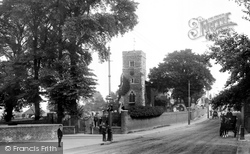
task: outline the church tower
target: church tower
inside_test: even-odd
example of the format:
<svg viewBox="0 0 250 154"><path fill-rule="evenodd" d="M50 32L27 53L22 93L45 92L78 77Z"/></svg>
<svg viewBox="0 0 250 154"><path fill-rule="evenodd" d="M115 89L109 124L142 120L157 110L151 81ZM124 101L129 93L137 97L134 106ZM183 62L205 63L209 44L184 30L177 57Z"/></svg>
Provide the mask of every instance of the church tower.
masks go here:
<svg viewBox="0 0 250 154"><path fill-rule="evenodd" d="M124 97L124 104L125 108L128 108L130 106L136 105L140 105L145 106L145 90L146 70L146 54L142 51L134 50L132 51L123 51L123 76L127 78L129 80L130 84L130 89Z"/></svg>

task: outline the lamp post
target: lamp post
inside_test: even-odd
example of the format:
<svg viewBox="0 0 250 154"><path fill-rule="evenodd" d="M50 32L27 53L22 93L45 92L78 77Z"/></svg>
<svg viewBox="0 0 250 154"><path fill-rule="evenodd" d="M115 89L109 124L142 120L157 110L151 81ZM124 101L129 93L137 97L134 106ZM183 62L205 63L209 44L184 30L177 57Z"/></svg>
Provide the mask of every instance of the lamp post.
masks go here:
<svg viewBox="0 0 250 154"><path fill-rule="evenodd" d="M108 71L109 85L109 97L111 93L111 79L110 66L110 53L111 55L110 51L110 47L108 47Z"/></svg>
<svg viewBox="0 0 250 154"><path fill-rule="evenodd" d="M113 107L111 103L112 99L111 94L111 80L110 65L110 47L108 47L108 70L109 86L109 94L107 98L106 99L108 103L108 110L107 108L108 114L108 125L109 123L108 131L108 135L107 139L108 141L112 141L113 140L112 129L112 115Z"/></svg>
<svg viewBox="0 0 250 154"><path fill-rule="evenodd" d="M190 125L190 80L188 80L188 125Z"/></svg>
<svg viewBox="0 0 250 154"><path fill-rule="evenodd" d="M107 107L108 115L108 134L107 141L112 141L113 140L112 129L112 115L113 107L111 103L113 99L112 98L109 94L106 98L106 99L108 103L108 109Z"/></svg>

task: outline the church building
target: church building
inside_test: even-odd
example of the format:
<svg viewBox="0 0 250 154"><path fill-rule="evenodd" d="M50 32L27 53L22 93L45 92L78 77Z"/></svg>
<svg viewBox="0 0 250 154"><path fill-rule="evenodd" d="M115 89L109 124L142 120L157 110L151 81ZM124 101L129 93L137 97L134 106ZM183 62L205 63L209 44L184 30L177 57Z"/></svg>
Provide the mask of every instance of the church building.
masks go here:
<svg viewBox="0 0 250 154"><path fill-rule="evenodd" d="M130 89L124 97L123 95L123 99L125 108L127 108L130 106L136 105L140 105L145 106L146 104L145 95L146 89L145 85L146 77L146 54L142 51L138 50L135 50L131 51L123 51L123 76L127 78L129 80L130 84Z"/></svg>

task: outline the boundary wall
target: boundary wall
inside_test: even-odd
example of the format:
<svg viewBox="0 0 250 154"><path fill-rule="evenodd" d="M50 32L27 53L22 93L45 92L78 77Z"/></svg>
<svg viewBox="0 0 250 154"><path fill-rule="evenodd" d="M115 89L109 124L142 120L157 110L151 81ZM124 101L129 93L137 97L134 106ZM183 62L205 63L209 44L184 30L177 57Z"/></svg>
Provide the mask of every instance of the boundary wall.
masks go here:
<svg viewBox="0 0 250 154"><path fill-rule="evenodd" d="M24 124L26 125L20 124L13 126L8 125L0 126L0 142L21 142L32 141L49 140L56 139L57 137L57 129L59 128L59 124L31 124L33 125Z"/></svg>
<svg viewBox="0 0 250 154"><path fill-rule="evenodd" d="M179 112L166 112L161 115L161 116L153 118L147 119L133 119L128 115L128 111L127 110L123 110L121 114L121 132L122 134L126 134L133 131L133 130L148 129L158 127L171 125L171 124L187 122L188 120L188 113L187 111ZM195 120L194 119L204 115L205 113L206 115L207 110L205 107L204 109L200 109L192 110L190 116L191 116L191 120Z"/></svg>

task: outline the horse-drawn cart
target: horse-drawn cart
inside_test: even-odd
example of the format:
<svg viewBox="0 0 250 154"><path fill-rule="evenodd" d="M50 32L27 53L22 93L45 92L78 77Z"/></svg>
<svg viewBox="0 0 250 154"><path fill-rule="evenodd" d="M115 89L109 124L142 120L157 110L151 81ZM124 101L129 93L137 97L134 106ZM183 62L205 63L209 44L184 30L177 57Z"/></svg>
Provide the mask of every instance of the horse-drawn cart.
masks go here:
<svg viewBox="0 0 250 154"><path fill-rule="evenodd" d="M237 123L237 117L235 116L230 117L222 116L221 115L221 120L220 135L222 137L228 137L228 132L231 131L234 133L234 137L236 137L237 131L238 131L236 123Z"/></svg>
<svg viewBox="0 0 250 154"><path fill-rule="evenodd" d="M213 111L212 118L213 119L218 118L218 112L217 111Z"/></svg>

